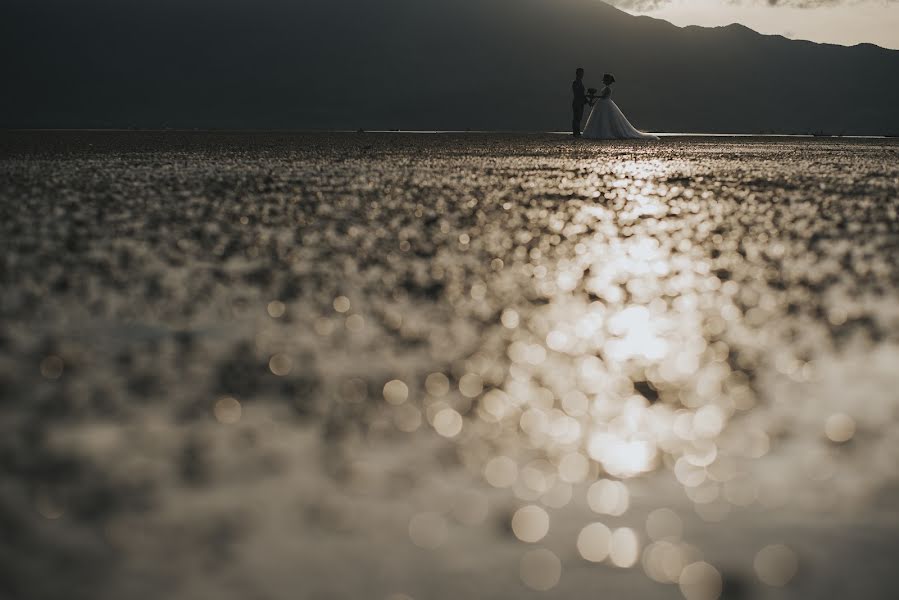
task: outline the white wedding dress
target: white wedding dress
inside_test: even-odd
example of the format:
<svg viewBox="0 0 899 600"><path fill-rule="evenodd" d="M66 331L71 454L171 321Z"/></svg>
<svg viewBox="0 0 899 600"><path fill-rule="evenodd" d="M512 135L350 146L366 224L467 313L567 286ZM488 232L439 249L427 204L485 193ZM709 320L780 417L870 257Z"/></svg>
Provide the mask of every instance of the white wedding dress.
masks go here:
<svg viewBox="0 0 899 600"><path fill-rule="evenodd" d="M611 86L604 86L599 92L598 97L585 125L582 136L588 139L635 139L658 140L657 136L640 132L634 128L611 98Z"/></svg>

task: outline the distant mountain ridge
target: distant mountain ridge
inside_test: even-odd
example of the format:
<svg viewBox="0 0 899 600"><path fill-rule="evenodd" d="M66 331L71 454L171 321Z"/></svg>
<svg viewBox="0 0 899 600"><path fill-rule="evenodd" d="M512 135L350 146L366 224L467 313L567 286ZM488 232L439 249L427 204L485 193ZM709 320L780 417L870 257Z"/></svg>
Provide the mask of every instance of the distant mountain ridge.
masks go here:
<svg viewBox="0 0 899 600"><path fill-rule="evenodd" d="M810 40L802 38L793 38L780 34L768 34L760 32L740 23L735 22L724 25L712 26L689 25L683 26L672 25L680 29L689 31L694 30L709 30L726 29L744 31L758 36L782 39L787 41L808 43L820 46L830 46L840 48L870 47L891 52L897 52L899 50L887 48L871 42L860 42L855 44L849 45L831 42L823 42ZM661 19L653 19L662 21L667 22ZM644 14L639 17L646 17Z"/></svg>
<svg viewBox="0 0 899 600"><path fill-rule="evenodd" d="M0 127L111 127L560 130L569 122L569 86L576 65L587 68L586 83L597 86L604 70L616 73L615 100L636 126L646 130L733 133L899 134L899 52L867 44L845 47L764 35L738 24L717 28L679 27L651 17L632 16L598 0L307 0L158 0L152 3L124 3L118 0L8 0L0 10L0 47L8 59L0 63L0 74L8 91L0 97Z"/></svg>

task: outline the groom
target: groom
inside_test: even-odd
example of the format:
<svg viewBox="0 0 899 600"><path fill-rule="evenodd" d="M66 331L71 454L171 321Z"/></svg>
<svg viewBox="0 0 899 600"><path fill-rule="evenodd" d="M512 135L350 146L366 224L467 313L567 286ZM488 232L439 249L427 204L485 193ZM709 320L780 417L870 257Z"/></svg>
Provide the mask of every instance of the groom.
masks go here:
<svg viewBox="0 0 899 600"><path fill-rule="evenodd" d="M576 78L572 83L572 90L573 94L572 107L573 114L572 123L572 131L574 137L581 137L581 124L583 117L584 107L587 103L586 92L583 82L584 68L576 68Z"/></svg>

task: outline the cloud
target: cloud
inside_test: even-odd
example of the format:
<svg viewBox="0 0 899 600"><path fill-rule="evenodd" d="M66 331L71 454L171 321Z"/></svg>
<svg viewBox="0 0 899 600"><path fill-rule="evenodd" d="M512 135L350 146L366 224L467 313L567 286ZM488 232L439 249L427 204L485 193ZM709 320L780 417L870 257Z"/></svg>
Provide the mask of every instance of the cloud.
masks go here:
<svg viewBox="0 0 899 600"><path fill-rule="evenodd" d="M671 0L606 0L611 4L622 9L638 11L650 11L658 8L663 5L667 4Z"/></svg>
<svg viewBox="0 0 899 600"><path fill-rule="evenodd" d="M753 0L757 3L765 3L773 7L781 6L794 8L811 9L827 6L832 6L840 4L857 4L866 0ZM745 0L727 0L731 3L736 4L742 4ZM895 0L880 0L884 2L890 2Z"/></svg>
<svg viewBox="0 0 899 600"><path fill-rule="evenodd" d="M807 9L811 9L842 4L879 3L884 4L895 4L898 0L720 0L724 4L764 3L774 7L787 7ZM606 0L611 4L620 8L640 12L649 12L669 3L673 0Z"/></svg>

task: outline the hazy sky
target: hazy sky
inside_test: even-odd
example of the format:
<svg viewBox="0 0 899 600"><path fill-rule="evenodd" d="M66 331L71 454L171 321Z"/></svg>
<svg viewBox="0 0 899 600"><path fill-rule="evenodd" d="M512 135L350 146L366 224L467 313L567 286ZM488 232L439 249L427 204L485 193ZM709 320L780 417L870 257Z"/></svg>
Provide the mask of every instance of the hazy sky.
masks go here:
<svg viewBox="0 0 899 600"><path fill-rule="evenodd" d="M690 25L717 26L738 22L763 33L784 35L791 38L851 45L867 41L888 48L899 49L899 0L612 0L609 2L634 14L644 14L667 20L679 26Z"/></svg>

